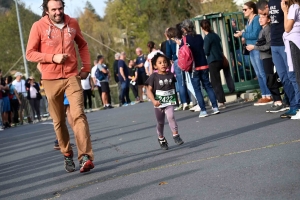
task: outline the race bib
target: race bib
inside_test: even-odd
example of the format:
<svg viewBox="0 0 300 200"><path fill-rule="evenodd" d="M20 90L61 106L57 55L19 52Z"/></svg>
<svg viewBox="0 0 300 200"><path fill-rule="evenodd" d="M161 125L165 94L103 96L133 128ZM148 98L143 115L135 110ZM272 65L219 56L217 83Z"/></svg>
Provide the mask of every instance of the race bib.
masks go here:
<svg viewBox="0 0 300 200"><path fill-rule="evenodd" d="M159 101L161 104L158 108L162 108L172 105L176 105L176 94L174 89L170 89L172 90L164 91L160 90L156 90L155 95L155 100Z"/></svg>

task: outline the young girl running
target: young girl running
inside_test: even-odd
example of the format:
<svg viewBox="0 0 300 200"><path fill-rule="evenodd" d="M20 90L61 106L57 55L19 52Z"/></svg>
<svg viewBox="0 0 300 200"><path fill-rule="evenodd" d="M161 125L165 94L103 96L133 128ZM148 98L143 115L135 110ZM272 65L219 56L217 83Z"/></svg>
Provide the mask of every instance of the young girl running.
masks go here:
<svg viewBox="0 0 300 200"><path fill-rule="evenodd" d="M163 132L164 130L165 114L166 116L173 134L173 138L176 144L180 145L184 143L179 134L178 133L178 127L174 117L174 105L176 105L176 99L175 84L176 80L173 74L166 71L170 66L170 62L168 58L164 55L159 52L151 59L151 65L152 63L153 70L157 70L157 73L153 73L146 81L147 90L147 94L149 98L152 102L154 106L155 115L157 120L157 125L158 141L162 149L167 150L168 148L168 144Z"/></svg>

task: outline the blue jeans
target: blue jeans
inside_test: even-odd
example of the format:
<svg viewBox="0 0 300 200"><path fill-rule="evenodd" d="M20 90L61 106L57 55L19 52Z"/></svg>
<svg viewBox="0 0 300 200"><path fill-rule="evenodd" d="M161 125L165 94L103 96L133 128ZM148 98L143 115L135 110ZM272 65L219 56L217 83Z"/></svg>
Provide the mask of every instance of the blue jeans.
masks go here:
<svg viewBox="0 0 300 200"><path fill-rule="evenodd" d="M250 57L251 63L254 69L257 76L259 85L261 90L262 97L269 96L271 96L271 93L267 86L267 82L266 77L263 66L262 61L260 58L259 51L257 50L254 50L250 51Z"/></svg>
<svg viewBox="0 0 300 200"><path fill-rule="evenodd" d="M187 89L184 79L184 74L180 68L179 68L178 64L178 60L174 61L174 71L176 75L176 77L178 89L179 94L180 98L181 104L186 103L187 103Z"/></svg>
<svg viewBox="0 0 300 200"><path fill-rule="evenodd" d="M293 72L289 72L287 61L287 58L285 50L285 46L271 46L272 56L273 62L276 68L278 75L281 80L285 93L289 99L290 105L290 109L294 110L300 108L300 95L299 88L296 81L295 73Z"/></svg>
<svg viewBox="0 0 300 200"><path fill-rule="evenodd" d="M127 104L131 103L129 96L129 83L130 83L128 78L127 77L126 81L121 82L121 99L124 100L126 101L121 103L125 104L123 103L129 103Z"/></svg>
<svg viewBox="0 0 300 200"><path fill-rule="evenodd" d="M201 109L201 111L206 111L205 104L201 89L201 83L206 92L211 102L213 108L218 108L218 106L215 94L211 84L209 80L209 69L205 69L207 70L198 70L193 73L190 73L192 85L193 85L195 92L196 98Z"/></svg>

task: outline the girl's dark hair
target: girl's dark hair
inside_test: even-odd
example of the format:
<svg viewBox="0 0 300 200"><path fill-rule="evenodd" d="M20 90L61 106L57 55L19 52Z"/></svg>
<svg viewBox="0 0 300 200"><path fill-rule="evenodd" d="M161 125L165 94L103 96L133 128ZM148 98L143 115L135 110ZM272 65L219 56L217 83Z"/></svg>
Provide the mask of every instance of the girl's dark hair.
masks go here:
<svg viewBox="0 0 300 200"><path fill-rule="evenodd" d="M6 79L7 77L7 81L8 83L6 84L10 84L13 80L12 76L7 76Z"/></svg>
<svg viewBox="0 0 300 200"><path fill-rule="evenodd" d="M172 38L179 38L177 37L178 33L177 35L177 29L173 27L171 27L166 31L167 37L171 39Z"/></svg>
<svg viewBox="0 0 300 200"><path fill-rule="evenodd" d="M163 54L159 53L155 54L157 55L153 55L155 56L151 59L152 69L155 70L154 65L155 67L158 58L160 57L164 57L167 61L168 67L172 66L171 65L170 59Z"/></svg>
<svg viewBox="0 0 300 200"><path fill-rule="evenodd" d="M201 20L200 25L202 29L210 33L210 32L214 32L213 31L211 28L211 24L209 20L203 19L205 20Z"/></svg>
<svg viewBox="0 0 300 200"><path fill-rule="evenodd" d="M149 48L149 53L151 53L155 45L156 44L152 41L149 41L147 44L148 50Z"/></svg>
<svg viewBox="0 0 300 200"><path fill-rule="evenodd" d="M251 9L253 9L253 13L256 14L258 14L258 11L255 3L251 1L247 1L249 2L244 3L244 5Z"/></svg>
<svg viewBox="0 0 300 200"><path fill-rule="evenodd" d="M42 17L43 17L48 14L46 13L48 10L48 2L51 1L61 1L64 9L65 5L65 4L64 0L43 0L43 2L41 6L43 10Z"/></svg>
<svg viewBox="0 0 300 200"><path fill-rule="evenodd" d="M176 31L177 29L176 33L177 33L176 37L179 39L181 39L183 34L182 27L181 28L181 23L177 23L179 24L176 24Z"/></svg>

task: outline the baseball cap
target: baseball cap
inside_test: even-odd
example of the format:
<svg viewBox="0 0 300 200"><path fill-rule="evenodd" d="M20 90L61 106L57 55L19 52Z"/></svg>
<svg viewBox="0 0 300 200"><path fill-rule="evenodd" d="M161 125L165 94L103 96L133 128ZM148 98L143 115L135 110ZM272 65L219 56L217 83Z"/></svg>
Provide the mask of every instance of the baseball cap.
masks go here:
<svg viewBox="0 0 300 200"><path fill-rule="evenodd" d="M30 76L29 79L32 80L35 78L32 76Z"/></svg>
<svg viewBox="0 0 300 200"><path fill-rule="evenodd" d="M16 72L14 76L15 77L19 76L23 76L24 75L20 72Z"/></svg>

